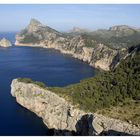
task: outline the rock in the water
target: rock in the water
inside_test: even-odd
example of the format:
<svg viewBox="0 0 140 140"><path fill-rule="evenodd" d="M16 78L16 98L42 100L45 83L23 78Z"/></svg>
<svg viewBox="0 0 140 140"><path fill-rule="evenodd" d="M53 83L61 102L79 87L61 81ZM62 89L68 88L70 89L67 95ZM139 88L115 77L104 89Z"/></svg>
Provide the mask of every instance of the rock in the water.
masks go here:
<svg viewBox="0 0 140 140"><path fill-rule="evenodd" d="M3 47L8 47L12 46L11 42L8 40L4 38L1 40L0 41L0 46Z"/></svg>

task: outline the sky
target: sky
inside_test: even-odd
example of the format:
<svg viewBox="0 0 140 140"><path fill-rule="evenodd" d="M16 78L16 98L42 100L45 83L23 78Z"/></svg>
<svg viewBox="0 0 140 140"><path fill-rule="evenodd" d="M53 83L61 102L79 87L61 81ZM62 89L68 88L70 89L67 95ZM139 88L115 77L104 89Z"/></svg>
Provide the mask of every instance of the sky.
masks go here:
<svg viewBox="0 0 140 140"><path fill-rule="evenodd" d="M136 27L140 28L140 4L134 5L130 4L126 5L127 4L115 5L117 4L112 5L104 4L105 5L95 4L86 5L84 4L64 4L66 5L58 4L55 5L51 4L39 4L41 5L35 4L22 4L18 5L14 4L4 5L5 4L0 4L0 31L19 31L24 28L29 24L31 18L33 18L37 19L42 23L45 25L49 26L59 31L67 31L71 29L75 26L76 27L84 28L92 30L94 30L102 28L108 28L115 25L127 25Z"/></svg>

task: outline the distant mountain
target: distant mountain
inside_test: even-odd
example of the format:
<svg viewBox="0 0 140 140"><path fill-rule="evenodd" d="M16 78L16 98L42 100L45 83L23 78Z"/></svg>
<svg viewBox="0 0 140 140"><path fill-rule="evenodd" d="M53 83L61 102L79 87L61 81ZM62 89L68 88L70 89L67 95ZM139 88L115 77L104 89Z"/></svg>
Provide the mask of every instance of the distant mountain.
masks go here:
<svg viewBox="0 0 140 140"><path fill-rule="evenodd" d="M91 35L93 39L97 40L113 48L118 48L116 49L123 48L127 48L133 45L136 45L140 43L139 39L140 37L140 29L139 29L125 25L120 25L116 26L113 26L111 27L107 30L103 29L105 30L98 30L94 32L91 33L90 35Z"/></svg>
<svg viewBox="0 0 140 140"><path fill-rule="evenodd" d="M88 29L84 29L77 27L73 27L73 29L67 32L72 33L83 33L92 32Z"/></svg>
<svg viewBox="0 0 140 140"><path fill-rule="evenodd" d="M92 32L88 32L79 28L74 28L73 33L62 33L56 30L44 25L35 19L31 19L29 25L16 36L16 42L15 44L20 46L24 45L33 46L38 46L48 48L53 48L59 50L63 53L70 54L74 57L87 62L92 66L98 68L105 70L109 70L114 67L118 64L120 60L126 57L128 53L128 48L134 45L136 45L140 43L140 30L135 28L134 28L124 25L110 27L108 30L99 30Z"/></svg>
<svg viewBox="0 0 140 140"><path fill-rule="evenodd" d="M23 43L33 43L31 44L38 43L38 44L43 40L52 39L56 37L57 36L62 36L60 35L62 34L57 31L49 27L42 24L37 20L35 19L31 19L31 20L28 26L18 34L17 33L16 39L18 42Z"/></svg>

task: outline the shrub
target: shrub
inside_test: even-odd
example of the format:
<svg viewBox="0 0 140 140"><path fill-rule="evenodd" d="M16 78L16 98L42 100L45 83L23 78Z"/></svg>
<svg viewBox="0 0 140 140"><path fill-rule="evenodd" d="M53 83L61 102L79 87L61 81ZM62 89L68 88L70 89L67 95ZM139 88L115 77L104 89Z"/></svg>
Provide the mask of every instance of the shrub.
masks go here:
<svg viewBox="0 0 140 140"><path fill-rule="evenodd" d="M32 83L37 85L42 88L46 88L46 86L43 82L35 81L31 80L33 79L27 78L18 78L18 81L21 82L28 83Z"/></svg>
<svg viewBox="0 0 140 140"><path fill-rule="evenodd" d="M113 70L108 72L104 72L92 78L81 80L80 83L61 88L56 87L54 88L50 88L50 90L54 91L54 92L65 96L62 97L67 97L75 104L79 104L79 107L85 110L89 110L89 111L93 112L99 109L108 108L112 106L119 106L128 105L132 104L132 100L139 100L140 86L140 58L140 51L136 51L134 55L130 56L126 59L121 61L117 68Z"/></svg>
<svg viewBox="0 0 140 140"><path fill-rule="evenodd" d="M46 85L42 82L35 81L34 84L35 84L43 88L46 88Z"/></svg>
<svg viewBox="0 0 140 140"><path fill-rule="evenodd" d="M19 83L20 82L29 83L33 83L33 80L29 78L18 78Z"/></svg>

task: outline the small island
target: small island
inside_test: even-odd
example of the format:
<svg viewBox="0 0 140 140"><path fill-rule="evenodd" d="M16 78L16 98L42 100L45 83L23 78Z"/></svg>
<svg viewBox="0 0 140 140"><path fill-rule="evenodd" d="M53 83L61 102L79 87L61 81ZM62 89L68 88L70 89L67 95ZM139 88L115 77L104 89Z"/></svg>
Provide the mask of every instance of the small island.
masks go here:
<svg viewBox="0 0 140 140"><path fill-rule="evenodd" d="M0 40L0 47L8 47L12 46L12 43L8 40L5 38L4 38Z"/></svg>

